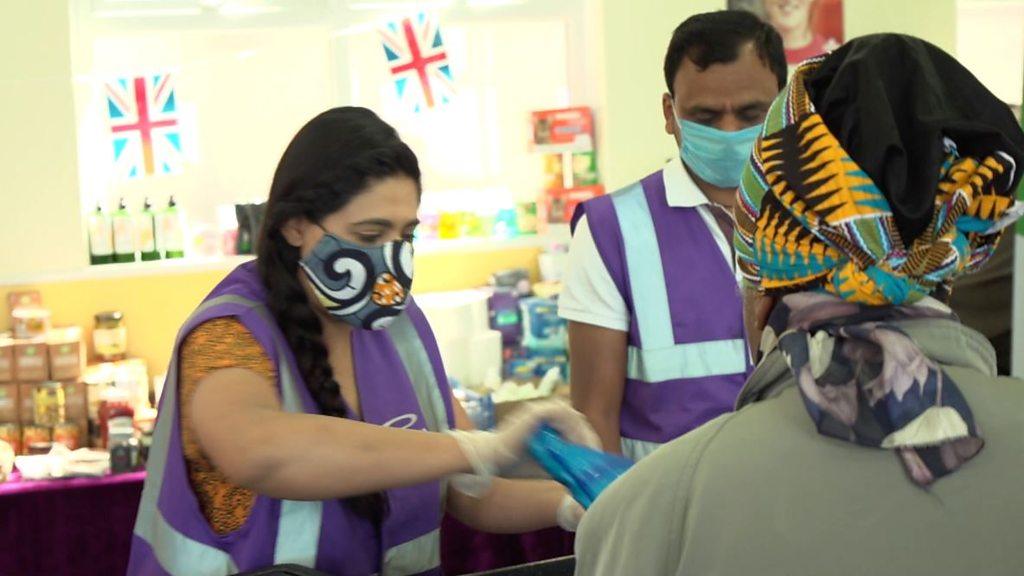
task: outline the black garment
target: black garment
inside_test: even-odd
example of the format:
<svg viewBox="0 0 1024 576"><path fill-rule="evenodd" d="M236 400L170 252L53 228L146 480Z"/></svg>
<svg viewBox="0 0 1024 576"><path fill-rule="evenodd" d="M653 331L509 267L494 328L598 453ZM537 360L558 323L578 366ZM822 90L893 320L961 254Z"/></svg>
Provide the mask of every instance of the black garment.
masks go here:
<svg viewBox="0 0 1024 576"><path fill-rule="evenodd" d="M943 137L948 137L955 142L961 155L983 157L999 149L1014 158L1017 168L1012 175L1014 187L1024 171L1024 134L1008 106L990 92L954 58L934 45L913 37L895 34L877 34L852 40L831 54L807 80L806 86L811 99L829 129L839 140L843 147L884 193L893 211L897 227L905 243L911 242L926 228L934 213L934 199L944 157Z"/></svg>

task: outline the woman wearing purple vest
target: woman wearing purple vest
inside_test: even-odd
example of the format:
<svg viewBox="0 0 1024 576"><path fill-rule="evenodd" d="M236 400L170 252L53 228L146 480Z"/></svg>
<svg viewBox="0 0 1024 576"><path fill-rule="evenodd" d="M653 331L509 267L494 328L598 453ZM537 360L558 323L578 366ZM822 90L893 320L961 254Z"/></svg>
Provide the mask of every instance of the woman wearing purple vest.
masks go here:
<svg viewBox="0 0 1024 576"><path fill-rule="evenodd" d="M597 438L581 416L563 405L551 404L521 412L493 433L475 431L451 393L430 327L410 296L413 271L412 239L421 190L417 159L392 128L367 109L337 107L318 116L301 129L286 150L274 176L256 261L236 268L214 289L180 330L169 370L132 545L129 574L224 575L279 564L298 564L334 574L358 576L439 574L439 526L445 510L477 529L495 532L519 532L557 525L573 530L583 511L559 485L549 481L510 481L491 477L521 458L526 440L543 423L550 423L574 441L596 446Z"/></svg>

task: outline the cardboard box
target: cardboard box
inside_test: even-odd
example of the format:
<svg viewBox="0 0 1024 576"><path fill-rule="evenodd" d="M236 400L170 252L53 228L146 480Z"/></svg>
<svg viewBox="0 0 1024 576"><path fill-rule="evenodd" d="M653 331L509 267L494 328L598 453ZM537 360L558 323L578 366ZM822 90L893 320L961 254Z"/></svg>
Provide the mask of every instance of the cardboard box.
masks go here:
<svg viewBox="0 0 1024 576"><path fill-rule="evenodd" d="M40 292L32 290L30 291L18 291L8 293L7 297L8 311L9 315L13 314L13 311L18 308L43 308L43 302Z"/></svg>
<svg viewBox="0 0 1024 576"><path fill-rule="evenodd" d="M14 381L14 341L9 337L4 335L0 337L0 383L9 382Z"/></svg>
<svg viewBox="0 0 1024 576"><path fill-rule="evenodd" d="M66 421L84 424L88 422L89 414L89 410L87 394L87 386L84 382L74 381L62 382L65 394L66 414Z"/></svg>
<svg viewBox="0 0 1024 576"><path fill-rule="evenodd" d="M6 384L0 384L0 423L15 423L19 422L19 409L20 411L18 384L8 383Z"/></svg>
<svg viewBox="0 0 1024 576"><path fill-rule="evenodd" d="M19 403L18 422L24 425L34 423L34 393L37 383L20 383L16 385L18 387Z"/></svg>
<svg viewBox="0 0 1024 576"><path fill-rule="evenodd" d="M85 357L83 349L82 330L78 326L53 329L48 336L47 340L49 371L49 378L60 381L73 381L79 379L82 375L85 363Z"/></svg>
<svg viewBox="0 0 1024 576"><path fill-rule="evenodd" d="M47 346L44 338L34 340L16 340L14 344L14 380L20 383L41 382L49 379L49 367Z"/></svg>

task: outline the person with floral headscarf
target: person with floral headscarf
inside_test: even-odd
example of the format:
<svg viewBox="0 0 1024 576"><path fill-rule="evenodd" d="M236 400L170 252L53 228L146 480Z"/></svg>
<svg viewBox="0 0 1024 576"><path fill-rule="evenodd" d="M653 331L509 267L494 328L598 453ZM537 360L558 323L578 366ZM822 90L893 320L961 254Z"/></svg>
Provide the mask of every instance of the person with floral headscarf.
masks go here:
<svg viewBox="0 0 1024 576"><path fill-rule="evenodd" d="M744 315L752 349L759 350L759 363L737 400L737 408L655 452L606 490L589 511L577 537L578 574L970 574L1024 574L1024 547L1020 546L1024 499L1018 472L1024 471L1024 381L997 377L993 348L982 335L962 325L946 304L956 279L984 267L1004 233L1024 209L1013 196L1024 168L1024 134L1010 111L951 56L931 44L909 36L886 34L857 38L831 54L803 63L772 107L742 179L737 201L735 247L745 280Z"/></svg>

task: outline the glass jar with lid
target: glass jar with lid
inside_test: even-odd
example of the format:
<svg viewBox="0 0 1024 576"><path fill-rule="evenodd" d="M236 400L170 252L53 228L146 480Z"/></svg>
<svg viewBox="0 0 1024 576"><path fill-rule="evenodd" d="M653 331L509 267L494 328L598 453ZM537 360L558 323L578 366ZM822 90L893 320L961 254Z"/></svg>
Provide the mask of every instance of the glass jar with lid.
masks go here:
<svg viewBox="0 0 1024 576"><path fill-rule="evenodd" d="M43 382L36 387L33 394L34 414L33 420L36 425L51 428L64 422L66 413L66 402L65 391L61 382Z"/></svg>
<svg viewBox="0 0 1024 576"><path fill-rule="evenodd" d="M127 329L124 322L123 314L119 311L108 311L95 314L95 325L93 333L93 341L95 353L98 359L105 362L110 362L122 360L127 356Z"/></svg>

